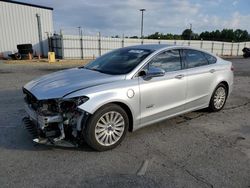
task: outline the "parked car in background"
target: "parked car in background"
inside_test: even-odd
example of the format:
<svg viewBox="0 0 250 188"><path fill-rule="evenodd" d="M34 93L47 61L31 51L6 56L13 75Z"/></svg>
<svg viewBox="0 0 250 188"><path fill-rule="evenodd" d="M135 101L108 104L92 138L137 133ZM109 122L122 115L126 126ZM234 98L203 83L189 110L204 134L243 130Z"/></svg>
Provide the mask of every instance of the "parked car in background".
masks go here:
<svg viewBox="0 0 250 188"><path fill-rule="evenodd" d="M250 57L250 48L246 48L246 47L242 49L244 59L245 58L246 58Z"/></svg>
<svg viewBox="0 0 250 188"><path fill-rule="evenodd" d="M147 125L155 123L171 117L199 109L208 108L212 111L216 112L221 110L225 104L228 97L232 90L233 84L233 70L232 63L222 59L204 51L188 47L180 46L158 45L140 45L118 49L110 52L96 59L85 66L61 71L43 76L28 83L22 88L25 95L25 108L28 116L24 118L24 122L30 131L34 136L34 141L38 143L61 145L71 144L76 146L84 139L88 145L96 150L101 151L108 150L114 148L121 143L128 131L134 131Z"/></svg>

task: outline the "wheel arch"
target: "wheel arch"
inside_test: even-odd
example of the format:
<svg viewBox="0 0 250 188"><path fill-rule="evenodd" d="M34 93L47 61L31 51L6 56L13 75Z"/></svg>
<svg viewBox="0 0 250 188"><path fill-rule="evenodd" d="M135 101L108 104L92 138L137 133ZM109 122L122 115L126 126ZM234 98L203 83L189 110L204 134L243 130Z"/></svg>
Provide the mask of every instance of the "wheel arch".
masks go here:
<svg viewBox="0 0 250 188"><path fill-rule="evenodd" d="M119 106L124 110L125 110L126 114L127 113L129 120L129 132L132 132L133 130L133 117L130 107L129 109L129 105L128 107L125 103L119 102L112 102L107 104L115 104Z"/></svg>
<svg viewBox="0 0 250 188"><path fill-rule="evenodd" d="M225 86L227 90L227 94L228 96L229 89L229 85L227 81L223 81L219 82L215 88L215 90L217 86L221 84L225 85Z"/></svg>
<svg viewBox="0 0 250 188"><path fill-rule="evenodd" d="M128 105L123 102L119 101L110 101L106 103L99 106L97 106L99 107L95 109L91 114L93 114L101 108L102 108L110 104L114 104L119 106L125 111L128 116L129 122L129 132L132 132L134 127L134 119L133 114L131 109Z"/></svg>
<svg viewBox="0 0 250 188"><path fill-rule="evenodd" d="M225 80L221 80L219 81L218 81L215 83L214 84L211 88L211 93L210 94L208 103L210 103L212 97L217 87L221 84L225 85L227 92L227 98L229 94L229 90L230 92L229 88L230 89L229 86L228 82Z"/></svg>
<svg viewBox="0 0 250 188"><path fill-rule="evenodd" d="M212 112L216 112L221 110L224 106L226 102L227 98L229 94L229 85L227 81L220 81L216 86L214 89L212 94L210 98L208 109ZM220 107L219 108L215 107L214 102L213 96L214 96L217 89L218 88L222 86L222 84L225 88L226 92L226 97L225 97L223 105Z"/></svg>

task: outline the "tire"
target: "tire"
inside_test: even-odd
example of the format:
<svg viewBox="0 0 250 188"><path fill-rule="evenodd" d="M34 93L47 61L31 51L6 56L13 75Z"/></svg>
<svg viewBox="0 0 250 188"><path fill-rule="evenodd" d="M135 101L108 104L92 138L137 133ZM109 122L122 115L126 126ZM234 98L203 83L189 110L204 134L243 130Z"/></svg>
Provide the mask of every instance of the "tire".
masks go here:
<svg viewBox="0 0 250 188"><path fill-rule="evenodd" d="M216 88L214 91L210 100L209 106L209 110L213 112L217 112L221 110L224 106L226 102L228 94L228 90L226 86L222 83L220 83Z"/></svg>
<svg viewBox="0 0 250 188"><path fill-rule="evenodd" d="M103 151L110 150L118 146L122 141L125 137L128 130L129 125L129 121L127 113L119 106L115 104L109 104L102 107L93 114L90 118L86 124L85 130L84 128L83 131L83 135L85 140L89 146L98 151Z"/></svg>
<svg viewBox="0 0 250 188"><path fill-rule="evenodd" d="M21 54L19 53L15 53L14 56L16 60L21 60L22 58Z"/></svg>

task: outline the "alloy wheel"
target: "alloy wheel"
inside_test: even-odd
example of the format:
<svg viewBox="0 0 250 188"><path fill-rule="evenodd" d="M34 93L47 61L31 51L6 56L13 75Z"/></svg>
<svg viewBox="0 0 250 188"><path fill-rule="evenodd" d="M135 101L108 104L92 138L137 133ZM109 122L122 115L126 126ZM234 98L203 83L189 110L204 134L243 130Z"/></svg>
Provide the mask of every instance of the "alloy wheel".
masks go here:
<svg viewBox="0 0 250 188"><path fill-rule="evenodd" d="M125 128L125 121L122 115L118 112L114 111L110 111L101 116L97 122L95 128L95 137L98 143L102 145L103 146L110 146L118 142L119 140L122 136L124 132Z"/></svg>
<svg viewBox="0 0 250 188"><path fill-rule="evenodd" d="M221 109L223 106L226 100L226 92L224 87L221 87L217 88L217 89L215 93L213 101L214 103L214 107L217 109Z"/></svg>

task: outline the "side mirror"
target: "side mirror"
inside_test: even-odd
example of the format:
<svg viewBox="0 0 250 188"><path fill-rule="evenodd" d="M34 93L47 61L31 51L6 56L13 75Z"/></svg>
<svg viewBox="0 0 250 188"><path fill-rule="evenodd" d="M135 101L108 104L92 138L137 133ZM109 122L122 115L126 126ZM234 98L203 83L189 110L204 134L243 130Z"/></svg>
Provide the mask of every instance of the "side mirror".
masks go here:
<svg viewBox="0 0 250 188"><path fill-rule="evenodd" d="M143 76L144 81L145 80L149 80L154 77L161 77L165 75L165 70L162 69L157 67L149 67L148 71L146 73L145 70L141 70L143 71L138 75Z"/></svg>

